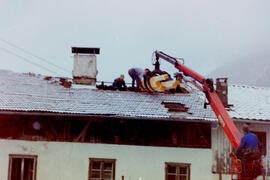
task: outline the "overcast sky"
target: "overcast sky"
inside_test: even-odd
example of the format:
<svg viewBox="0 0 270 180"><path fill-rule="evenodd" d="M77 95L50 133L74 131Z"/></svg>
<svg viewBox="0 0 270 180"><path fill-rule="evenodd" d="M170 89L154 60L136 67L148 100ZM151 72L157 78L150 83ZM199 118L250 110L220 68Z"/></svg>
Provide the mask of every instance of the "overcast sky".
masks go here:
<svg viewBox="0 0 270 180"><path fill-rule="evenodd" d="M226 63L240 59L254 53L266 54L270 52L270 0L264 0L161 0L138 0L134 1L124 0L50 0L43 1L37 0L0 0L0 18L1 22L0 35L0 69L8 69L17 72L31 72L48 75L59 76L71 76L73 64L73 55L71 51L71 46L94 47L100 47L102 53L97 56L98 70L98 80L111 81L122 73L126 74L126 81L130 81L127 72L130 67L154 68L151 64L152 53L156 50L160 50L172 56L183 57L187 66L204 75L210 72ZM161 65L162 69L170 72L175 71L171 65L164 61ZM44 62L41 58L66 70L60 69ZM39 57L31 56L29 52Z"/></svg>

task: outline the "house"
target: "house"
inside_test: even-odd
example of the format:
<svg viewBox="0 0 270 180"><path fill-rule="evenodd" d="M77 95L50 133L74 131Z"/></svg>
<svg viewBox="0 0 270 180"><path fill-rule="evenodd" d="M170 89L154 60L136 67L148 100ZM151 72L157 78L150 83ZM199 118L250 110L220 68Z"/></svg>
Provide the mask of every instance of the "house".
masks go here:
<svg viewBox="0 0 270 180"><path fill-rule="evenodd" d="M231 146L210 107L204 108L205 97L201 92L190 87L188 94L156 94L128 92L103 91L92 88L66 88L60 85L60 78L46 77L40 75L15 73L10 71L0 70L0 77L0 173L1 179L15 180L19 179L36 180L50 179L54 180L72 180L76 179L87 180L136 180L203 179L208 180L231 178L227 175L231 169L229 155L232 150ZM264 88L233 85L229 87L229 104L234 105L229 107L228 112L238 127L245 123L250 123L252 131L258 134L263 144L267 166L270 147L267 141L270 137L270 88Z"/></svg>

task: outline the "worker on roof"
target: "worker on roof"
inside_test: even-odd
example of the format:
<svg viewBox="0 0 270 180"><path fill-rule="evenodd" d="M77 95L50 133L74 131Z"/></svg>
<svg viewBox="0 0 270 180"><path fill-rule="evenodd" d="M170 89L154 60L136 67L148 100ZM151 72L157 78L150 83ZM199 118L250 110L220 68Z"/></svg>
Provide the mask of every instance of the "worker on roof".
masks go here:
<svg viewBox="0 0 270 180"><path fill-rule="evenodd" d="M129 69L128 73L132 79L132 90L139 91L140 91L140 84L142 79L145 73L146 75L149 71L150 73L150 70L146 68L145 70L144 70L140 68L132 68L130 69ZM136 82L136 89L135 86L135 80Z"/></svg>
<svg viewBox="0 0 270 180"><path fill-rule="evenodd" d="M247 164L254 161L259 161L261 157L261 145L258 138L255 134L250 132L247 124L244 124L242 128L242 133L243 131L244 135L241 140L240 144L236 151L237 158L241 160L242 162L242 176L246 176L247 170Z"/></svg>
<svg viewBox="0 0 270 180"><path fill-rule="evenodd" d="M127 88L126 84L124 80L124 75L122 74L121 73L120 77L115 79L112 85L112 90L116 90L125 91L127 90Z"/></svg>

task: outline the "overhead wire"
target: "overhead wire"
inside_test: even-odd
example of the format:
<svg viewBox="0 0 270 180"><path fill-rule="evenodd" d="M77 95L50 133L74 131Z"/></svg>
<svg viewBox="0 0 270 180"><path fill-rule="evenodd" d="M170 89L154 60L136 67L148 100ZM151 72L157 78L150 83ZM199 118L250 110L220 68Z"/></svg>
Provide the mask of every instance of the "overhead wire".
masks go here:
<svg viewBox="0 0 270 180"><path fill-rule="evenodd" d="M38 68L42 68L48 71L49 72L56 74L61 76L62 75L58 73L53 71L48 68L46 68L46 67L36 63L30 60L15 53L11 51L4 48L0 47L0 50L5 51L7 53L12 54L12 55L17 57L25 61L26 61L31 64L40 67Z"/></svg>
<svg viewBox="0 0 270 180"><path fill-rule="evenodd" d="M67 73L70 73L70 71L53 63L48 60L37 55L18 46L8 41L1 38L0 37L0 41L1 41L15 48L20 50L25 53L30 55L44 62L45 62L50 65L62 70L63 71Z"/></svg>

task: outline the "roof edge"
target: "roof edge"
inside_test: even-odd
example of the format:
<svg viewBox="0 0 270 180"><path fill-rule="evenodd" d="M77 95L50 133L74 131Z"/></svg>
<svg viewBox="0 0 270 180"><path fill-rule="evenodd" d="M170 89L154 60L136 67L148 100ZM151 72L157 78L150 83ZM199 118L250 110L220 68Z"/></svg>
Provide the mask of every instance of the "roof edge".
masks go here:
<svg viewBox="0 0 270 180"><path fill-rule="evenodd" d="M211 123L211 121L207 120L200 119L198 118L194 119L190 119L181 117L180 118L162 117L153 117L133 116L125 116L110 114L92 114L72 113L57 113L53 112L33 111L0 111L0 115L19 115L34 116L32 115L41 116L52 116L71 117L98 117L102 118L121 119L140 120L153 120L162 121L181 122L194 122L207 123Z"/></svg>
<svg viewBox="0 0 270 180"><path fill-rule="evenodd" d="M261 119L259 120L260 119L255 120L257 119L246 119L236 118L231 119L235 122L251 123L264 124L265 124L269 125L270 123L270 121Z"/></svg>

